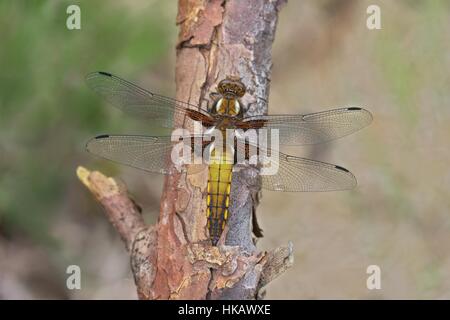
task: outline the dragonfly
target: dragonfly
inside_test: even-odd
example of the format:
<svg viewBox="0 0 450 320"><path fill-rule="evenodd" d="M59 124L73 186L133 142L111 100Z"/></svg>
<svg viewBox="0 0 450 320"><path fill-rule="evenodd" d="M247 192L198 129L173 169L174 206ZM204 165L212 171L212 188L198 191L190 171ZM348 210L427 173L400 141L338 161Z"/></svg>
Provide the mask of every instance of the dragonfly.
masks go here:
<svg viewBox="0 0 450 320"><path fill-rule="evenodd" d="M180 101L154 93L112 74L100 71L87 75L86 80L89 87L107 101L124 112L135 116L153 121L157 126L174 129L178 126L176 119L188 119L198 122L207 131L211 129L219 130L225 137L225 130L234 129L244 133L251 129L277 130L279 145L312 145L331 141L343 137L361 129L372 122L372 114L362 107L346 107L320 112L305 114L263 115L246 116L247 107L242 101L247 89L238 77L227 77L218 83L216 92L210 92L210 103L205 106ZM355 176L348 170L341 166L295 156L264 146L264 148L278 153L276 159L269 160L278 167L275 173L260 176L259 180L262 188L267 190L289 192L332 191L353 189L357 184ZM170 174L175 173L171 155L176 142L171 135L100 135L87 142L86 148L88 152L115 162L153 173ZM208 179L206 195L207 209L207 228L212 245L217 245L230 215L230 193L233 174L238 167L236 157L233 153L233 148L212 147L213 142L201 141L200 150L207 153L215 160L208 163ZM244 144L244 156L248 157L250 143ZM195 136L191 136L186 144L194 147ZM250 165L258 169L260 163ZM197 172L188 170L184 172Z"/></svg>

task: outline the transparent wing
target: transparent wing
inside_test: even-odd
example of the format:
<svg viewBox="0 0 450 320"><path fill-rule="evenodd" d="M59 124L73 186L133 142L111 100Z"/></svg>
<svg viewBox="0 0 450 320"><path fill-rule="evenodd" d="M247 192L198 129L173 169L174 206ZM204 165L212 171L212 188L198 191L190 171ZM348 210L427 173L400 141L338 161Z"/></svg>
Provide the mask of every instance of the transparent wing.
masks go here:
<svg viewBox="0 0 450 320"><path fill-rule="evenodd" d="M278 157L263 157L262 168L278 168L273 175L261 175L262 185L267 190L294 192L303 191L327 191L351 189L356 186L356 179L349 171L341 167L330 164L292 156L279 152ZM166 174L173 174L177 169L172 165L171 155L175 142L171 142L171 137L102 135L92 139L87 144L87 150L101 157L136 168L151 172ZM201 165L190 165L188 173L195 173L206 168ZM187 142L192 145L192 140Z"/></svg>
<svg viewBox="0 0 450 320"><path fill-rule="evenodd" d="M89 87L113 105L125 112L139 117L157 121L158 124L164 127L173 128L174 119L183 119L188 108L199 117L209 118L208 114L200 109L198 106L159 95L155 94L116 76L105 72L94 72L86 76L86 81Z"/></svg>
<svg viewBox="0 0 450 320"><path fill-rule="evenodd" d="M256 128L279 129L279 140L281 145L306 145L322 143L342 137L361 129L371 123L372 119L371 113L364 109L356 107L350 107L348 108L343 108L303 115L278 115L256 116L247 118L242 122L242 126L246 128Z"/></svg>
<svg viewBox="0 0 450 320"><path fill-rule="evenodd" d="M172 142L170 136L147 136L125 135L102 135L89 140L86 146L87 151L103 158L139 169L155 173L172 174L178 170L173 164L171 158L171 153L176 142ZM189 173L194 173L204 169L204 167L195 165L191 165L189 169Z"/></svg>
<svg viewBox="0 0 450 320"><path fill-rule="evenodd" d="M240 159L250 160L251 163L256 163L260 170L261 176L262 187L266 189L275 191L298 192L321 191L332 191L352 189L356 186L356 179L353 174L346 169L336 165L289 155L283 153L273 149L264 149L248 142L244 143L242 140L235 144L234 150L238 152L237 157L238 163L242 163ZM258 155L257 162L251 162L252 155Z"/></svg>
<svg viewBox="0 0 450 320"><path fill-rule="evenodd" d="M275 191L298 192L323 191L332 191L352 189L356 186L357 182L353 174L346 169L335 165L284 154L280 152L278 161L274 160L266 162L270 165L278 166L277 172L272 175L261 175L262 188Z"/></svg>

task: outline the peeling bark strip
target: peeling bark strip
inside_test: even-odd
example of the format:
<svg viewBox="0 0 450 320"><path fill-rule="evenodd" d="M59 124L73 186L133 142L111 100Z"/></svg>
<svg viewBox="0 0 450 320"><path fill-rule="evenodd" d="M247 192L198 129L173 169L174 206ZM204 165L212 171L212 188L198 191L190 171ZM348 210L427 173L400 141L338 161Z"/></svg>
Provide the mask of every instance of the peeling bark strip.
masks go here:
<svg viewBox="0 0 450 320"><path fill-rule="evenodd" d="M123 239L131 255L131 263L139 299L256 299L262 297L261 289L293 264L292 246L281 247L269 252L257 252L252 235L252 214L257 204L260 188L257 169L247 168L233 174L231 192L230 215L228 223L216 247L211 246L206 225L206 192L209 168L205 166L203 171L196 170L194 174L177 174L166 177L161 203L159 220L156 226L145 226L137 206L128 197L124 188L119 188L114 180L95 172L90 172L83 168L79 177L104 207L107 215ZM217 83L228 76L239 76L247 88L247 94L240 100L249 107L247 116L267 113L271 65L271 48L275 32L279 8L286 0L179 0L179 10L177 20L180 29L177 47L176 78L176 99L203 106ZM189 128L191 124L175 118L177 124Z"/></svg>

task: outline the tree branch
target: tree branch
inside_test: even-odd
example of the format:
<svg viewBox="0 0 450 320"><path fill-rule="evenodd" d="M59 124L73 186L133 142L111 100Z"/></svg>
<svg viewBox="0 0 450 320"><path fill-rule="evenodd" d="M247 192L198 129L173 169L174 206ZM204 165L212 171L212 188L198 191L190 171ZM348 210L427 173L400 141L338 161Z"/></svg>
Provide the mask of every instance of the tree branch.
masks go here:
<svg viewBox="0 0 450 320"><path fill-rule="evenodd" d="M141 215L140 208L128 197L128 193L125 186L97 171L91 172L83 167L77 167L77 176L82 182L102 205L109 220L121 237L125 244L128 252L131 248L135 237L138 232L145 227L144 221Z"/></svg>

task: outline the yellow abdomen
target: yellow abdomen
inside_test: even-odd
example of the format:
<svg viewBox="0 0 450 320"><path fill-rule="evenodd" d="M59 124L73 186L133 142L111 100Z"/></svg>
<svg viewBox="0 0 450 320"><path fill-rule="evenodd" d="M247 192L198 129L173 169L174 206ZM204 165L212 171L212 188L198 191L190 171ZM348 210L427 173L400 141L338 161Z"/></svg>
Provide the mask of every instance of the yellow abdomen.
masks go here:
<svg viewBox="0 0 450 320"><path fill-rule="evenodd" d="M229 214L230 193L232 173L233 163L230 159L231 155L224 152L221 154L213 150L211 156L211 161L209 167L209 175L207 189L207 225L212 243L214 246L219 239L226 224Z"/></svg>

